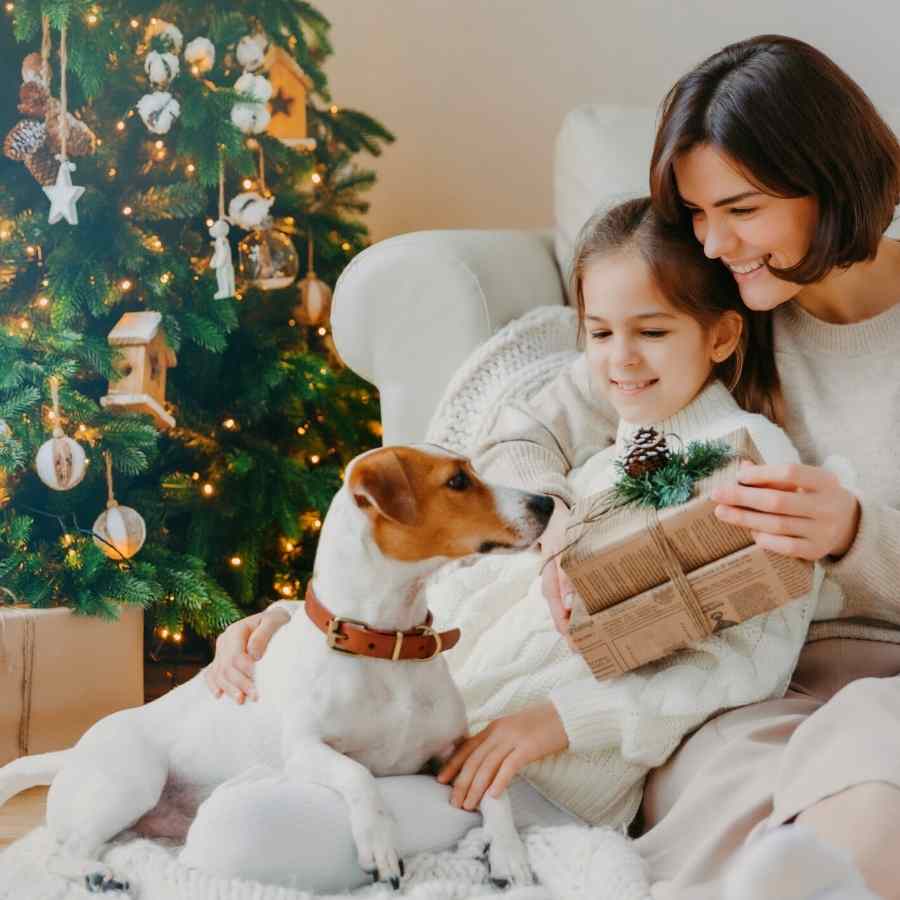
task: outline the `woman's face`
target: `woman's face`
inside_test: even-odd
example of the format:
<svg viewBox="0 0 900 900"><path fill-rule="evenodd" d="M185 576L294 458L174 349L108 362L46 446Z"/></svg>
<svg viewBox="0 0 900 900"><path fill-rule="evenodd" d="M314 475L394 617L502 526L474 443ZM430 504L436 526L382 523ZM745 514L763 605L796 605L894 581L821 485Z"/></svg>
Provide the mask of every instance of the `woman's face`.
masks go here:
<svg viewBox="0 0 900 900"><path fill-rule="evenodd" d="M785 199L763 193L742 175L736 163L710 145L698 145L677 160L674 167L678 190L683 203L691 213L694 232L709 258L721 260L732 272L745 305L752 310L770 310L795 297L804 286L777 278L766 269L765 262L779 269L795 265L805 256L813 235L817 213L817 202L811 197Z"/></svg>
<svg viewBox="0 0 900 900"><path fill-rule="evenodd" d="M729 356L740 334L740 316L734 312L724 314L720 322L707 329L689 315L674 308L658 289L647 266L637 253L625 250L598 257L587 265L582 284L585 307L586 354L594 388L604 394L625 421L634 424L650 424L672 416L690 403L708 380L714 364Z"/></svg>

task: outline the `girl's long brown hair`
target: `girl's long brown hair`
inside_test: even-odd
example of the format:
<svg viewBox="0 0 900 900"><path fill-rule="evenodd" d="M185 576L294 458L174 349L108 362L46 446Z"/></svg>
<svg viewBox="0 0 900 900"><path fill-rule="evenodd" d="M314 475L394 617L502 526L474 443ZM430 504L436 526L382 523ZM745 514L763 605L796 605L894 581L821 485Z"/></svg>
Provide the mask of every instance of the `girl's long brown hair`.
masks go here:
<svg viewBox="0 0 900 900"><path fill-rule="evenodd" d="M738 404L747 411L760 413L777 422L781 422L780 393L774 361L771 314L749 311L741 300L735 280L725 267L706 258L699 242L679 225L664 222L653 210L649 196L622 202L603 214L593 216L583 227L577 244L571 272L571 288L578 311L578 345L583 346L585 335L585 303L583 285L586 271L593 261L614 252L635 251L645 262L658 289L674 308L691 316L705 328L711 327L726 310L736 311L744 321L738 348L729 358L714 367L714 373L732 392Z"/></svg>

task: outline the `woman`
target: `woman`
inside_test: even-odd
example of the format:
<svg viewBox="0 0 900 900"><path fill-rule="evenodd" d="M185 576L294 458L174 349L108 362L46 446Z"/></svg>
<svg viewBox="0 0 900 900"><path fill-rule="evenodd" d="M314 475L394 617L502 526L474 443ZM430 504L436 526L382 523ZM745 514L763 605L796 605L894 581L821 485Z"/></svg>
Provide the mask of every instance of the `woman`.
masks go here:
<svg viewBox="0 0 900 900"><path fill-rule="evenodd" d="M797 40L768 35L727 47L682 78L667 97L653 155L651 188L659 212L691 229L711 259L730 268L748 308L772 311L772 332L783 401L772 408L808 464L784 468L752 467L718 496L721 519L749 528L760 547L824 563L842 590L823 600L788 696L717 716L694 734L648 780L639 848L648 862L658 900L723 897L725 873L742 843L779 825L796 822L821 840L806 840L804 830L776 832L756 844L758 869L746 864L735 876L742 897L789 896L779 879L793 878L794 896L806 898L828 884L852 883L854 872L827 848L849 852L871 889L883 897L900 897L892 866L900 821L900 684L888 677L900 674L900 605L894 582L900 567L900 478L895 477L891 452L900 427L900 245L882 237L900 197L900 146L857 85L822 54ZM496 437L480 459L533 486L538 465L547 470L547 484L572 465L566 453L522 441L513 433ZM546 567L545 594L562 631L569 585L559 569ZM482 782L473 739L460 759L454 792L473 800L469 785ZM845 457L859 476L859 493L849 492L820 464L834 455ZM593 414L605 433L600 411L585 410L568 425L574 440L591 431ZM243 647L252 628L240 623L223 642ZM556 529L543 540L548 555L561 545ZM808 860L799 882L789 863Z"/></svg>

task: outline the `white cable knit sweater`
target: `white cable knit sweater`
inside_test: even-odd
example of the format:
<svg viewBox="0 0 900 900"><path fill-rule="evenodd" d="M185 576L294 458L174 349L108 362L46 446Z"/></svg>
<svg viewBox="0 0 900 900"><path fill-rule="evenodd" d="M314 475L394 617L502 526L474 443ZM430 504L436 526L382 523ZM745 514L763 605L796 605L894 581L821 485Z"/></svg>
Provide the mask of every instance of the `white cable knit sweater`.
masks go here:
<svg viewBox="0 0 900 900"><path fill-rule="evenodd" d="M454 624L462 628L462 641L446 658L463 693L473 732L494 719L549 697L556 705L569 737L570 749L530 765L523 774L542 794L592 824L620 825L631 821L640 802L643 780L647 770L664 762L685 735L718 711L781 695L785 691L803 643L815 604L811 595L697 643L693 648L605 683L596 681L579 655L573 654L554 628L539 583L540 558L534 553L482 558L473 565L444 567L428 586L429 604L439 624ZM742 411L721 383L712 383L683 412L656 425L659 431L676 433L685 441L718 437L746 425L765 460L775 462L797 461L797 453L783 432L765 418ZM573 469L559 486L569 498L599 490L612 482L613 446ZM617 436L619 446L635 428L622 423Z"/></svg>

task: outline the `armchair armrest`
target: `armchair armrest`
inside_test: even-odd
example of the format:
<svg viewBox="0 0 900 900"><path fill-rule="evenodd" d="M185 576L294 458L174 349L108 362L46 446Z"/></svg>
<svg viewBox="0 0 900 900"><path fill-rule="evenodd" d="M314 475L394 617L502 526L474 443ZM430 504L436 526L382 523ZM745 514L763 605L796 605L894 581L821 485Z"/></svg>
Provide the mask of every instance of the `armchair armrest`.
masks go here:
<svg viewBox="0 0 900 900"><path fill-rule="evenodd" d="M335 286L332 319L334 342L342 359L359 375L379 387L385 444L423 441L429 420L454 372L472 350L513 319L538 306L565 303L565 294L553 253L552 235L537 231L511 231L462 230L417 232L391 238L366 249L347 266Z"/></svg>

